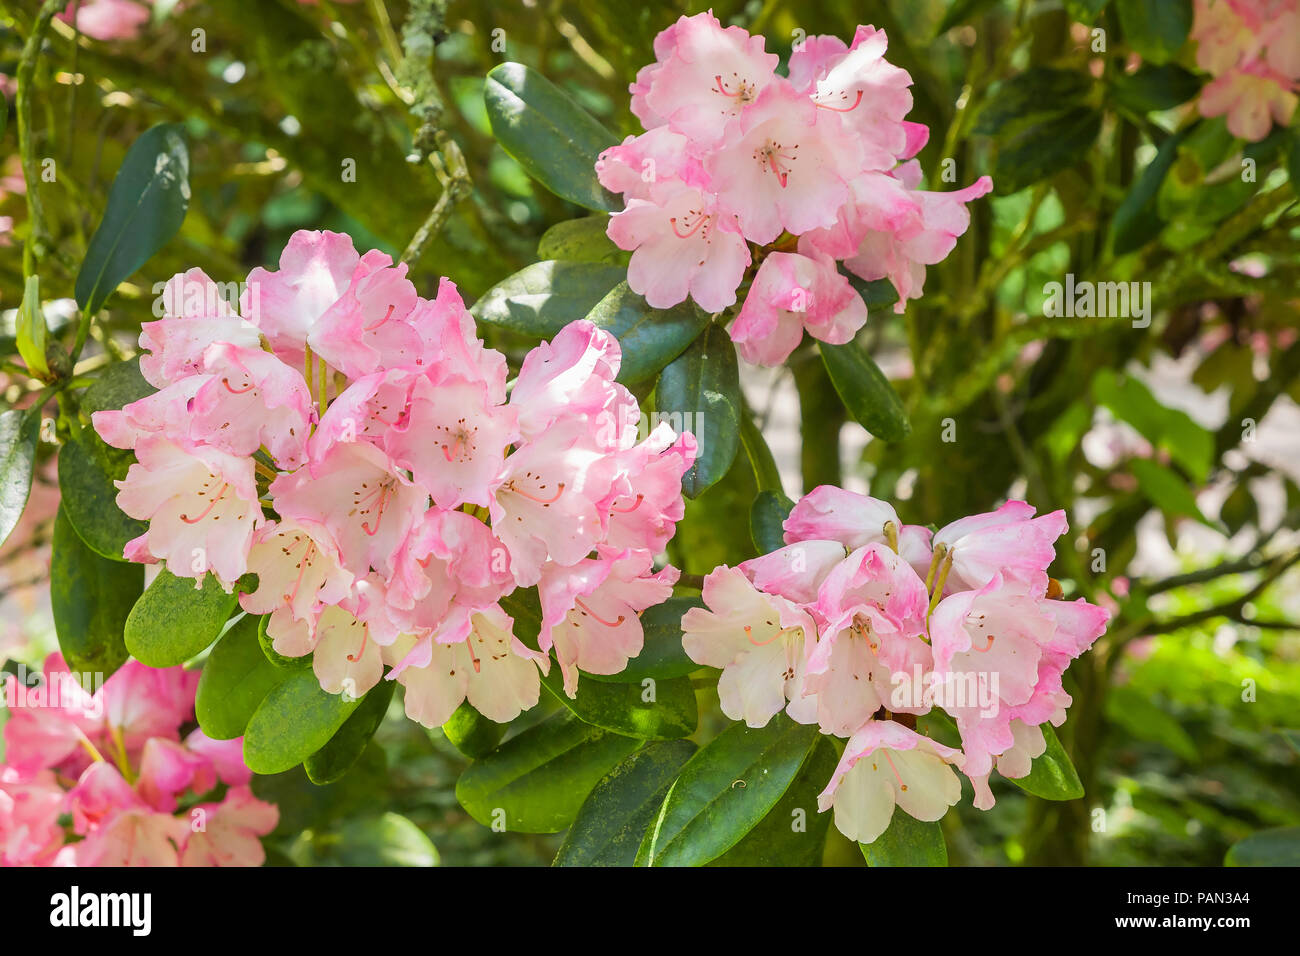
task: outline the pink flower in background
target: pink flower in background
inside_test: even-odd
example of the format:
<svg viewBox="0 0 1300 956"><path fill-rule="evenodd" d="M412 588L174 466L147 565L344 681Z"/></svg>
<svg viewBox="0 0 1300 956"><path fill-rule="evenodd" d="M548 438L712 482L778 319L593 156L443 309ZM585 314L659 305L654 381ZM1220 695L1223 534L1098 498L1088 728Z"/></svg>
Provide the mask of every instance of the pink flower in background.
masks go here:
<svg viewBox="0 0 1300 956"><path fill-rule="evenodd" d="M182 742L178 728L193 720L198 673L181 668L153 669L130 660L99 687L89 685L90 675L72 675L57 652L46 659L41 687L20 685L14 675L6 675L6 700L11 701L11 716L4 728L5 762L0 764L0 861L3 865L144 866L260 865L265 860L260 840L278 824L278 808L253 796L247 785L251 775L242 760L242 740L215 741L195 730Z"/></svg>
<svg viewBox="0 0 1300 956"><path fill-rule="evenodd" d="M1294 0L1196 0L1190 38L1197 43L1197 65L1214 77L1201 92L1198 105L1203 117L1225 116L1228 130L1238 138L1256 142L1266 137L1274 125L1288 126L1295 112L1300 74L1300 8Z"/></svg>

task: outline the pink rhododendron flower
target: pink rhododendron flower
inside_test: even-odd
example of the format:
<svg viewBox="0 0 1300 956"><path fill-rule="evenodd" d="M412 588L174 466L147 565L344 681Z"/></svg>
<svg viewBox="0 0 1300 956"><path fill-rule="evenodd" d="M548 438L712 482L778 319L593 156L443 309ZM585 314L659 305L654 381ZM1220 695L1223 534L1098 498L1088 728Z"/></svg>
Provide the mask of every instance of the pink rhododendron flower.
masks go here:
<svg viewBox="0 0 1300 956"><path fill-rule="evenodd" d="M246 786L251 775L242 760L242 740L214 741L196 730L182 741L178 729L193 720L198 673L180 668L154 669L130 660L96 689L74 678L58 653L46 659L41 685L18 685L13 674L6 677L6 699L12 702L12 715L4 727L5 762L0 764L0 862L4 865L146 866L260 865L265 857L259 840L278 825L278 808L255 798Z"/></svg>
<svg viewBox="0 0 1300 956"><path fill-rule="evenodd" d="M106 441L137 454L118 495L121 508L150 526L124 550L129 561L165 561L173 573L203 581L209 569L248 613L262 615L275 654L310 658L316 679L326 692L359 697L385 678L403 682L410 716L434 726L466 699L491 719L508 720L537 702L539 670L557 656L572 694L580 668L615 673L641 648L640 612L668 597L678 571L655 563L684 512L680 479L695 459L695 440L663 424L642 436L638 400L617 380L622 356L617 339L588 321L575 321L527 355L510 390L506 357L483 344L454 284L442 279L434 299L421 298L402 265L379 251L358 254L347 235L301 231L290 238L275 270L253 269L236 309L198 269L183 273L164 285L163 318L141 330L141 372L159 390L119 410L96 412L92 422ZM527 649L499 603L516 588L543 584L545 615L540 652ZM157 781L200 780L199 748L151 750ZM79 740L63 726L55 731L59 753L76 754ZM742 238L732 233L741 261L733 290L749 257ZM225 814L232 835L240 833L239 817ZM150 806L165 801L151 790L143 797ZM216 851L206 845L195 858L211 859Z"/></svg>
<svg viewBox="0 0 1300 956"><path fill-rule="evenodd" d="M1236 137L1250 141L1263 140L1274 125L1288 126L1295 112L1300 74L1300 8L1294 0L1196 0L1190 38L1197 43L1197 64L1214 77L1202 90L1198 103L1201 114L1207 117L1225 116L1228 130Z"/></svg>
<svg viewBox="0 0 1300 956"><path fill-rule="evenodd" d="M733 307L738 290L752 277L746 299L730 329L744 359L764 365L780 365L801 342L804 332L833 345L848 342L867 320L866 304L839 270L844 268L870 281L888 279L898 292L897 312L922 292L926 267L945 259L970 222L965 204L987 193L992 185L986 176L965 189L942 194L919 190L920 170L913 158L929 139L929 128L905 119L913 104L908 73L888 62L886 33L860 25L850 44L830 35L801 38L790 58L788 77L775 73L776 56L765 52L763 40L704 13L680 19L655 39L656 62L641 69L631 87L631 108L647 130L603 152L595 165L598 179L608 190L624 195L625 208L610 217L607 234L620 248L632 251L627 284L654 308L668 308L689 298L711 314Z"/></svg>
<svg viewBox="0 0 1300 956"><path fill-rule="evenodd" d="M1048 569L1066 524L1062 511L1036 517L1032 506L1015 500L990 513L959 519L936 532L903 523L889 503L824 485L797 501L784 524L786 546L734 568L720 567L704 579L703 606L682 616L683 646L692 661L724 670L718 685L723 713L761 727L782 708L795 721L817 724L822 732L849 739L842 761L818 803L822 811L834 807L836 826L849 838L870 843L887 827L896 804L919 820L937 821L961 796L956 767L971 779L980 810L993 806L988 777L995 768L1012 777L1024 776L1046 746L1041 724L1061 724L1070 701L1062 686L1062 673L1103 633L1110 613L1081 599L1071 602L1049 597ZM961 739L960 751L916 732L915 720L936 708L952 716Z"/></svg>

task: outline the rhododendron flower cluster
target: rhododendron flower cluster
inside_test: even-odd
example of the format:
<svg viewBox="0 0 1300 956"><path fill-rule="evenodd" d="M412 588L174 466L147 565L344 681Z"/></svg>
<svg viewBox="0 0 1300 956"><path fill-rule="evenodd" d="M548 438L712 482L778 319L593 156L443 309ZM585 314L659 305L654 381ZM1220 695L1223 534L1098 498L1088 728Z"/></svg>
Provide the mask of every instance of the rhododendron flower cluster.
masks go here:
<svg viewBox="0 0 1300 956"><path fill-rule="evenodd" d="M965 189L944 193L920 190L920 166L913 158L929 139L927 127L904 120L912 105L909 74L885 60L887 35L869 26L859 27L850 45L831 35L804 39L790 57L788 76L776 74L778 55L764 51L764 39L735 26L724 28L710 12L680 19L655 39L656 62L642 69L631 87L632 109L647 131L603 152L596 166L600 183L625 197L625 208L611 217L607 233L620 248L632 250L627 283L656 308L669 307L690 298L710 313L729 308L748 279L748 293L729 331L745 360L766 365L780 365L807 333L827 343L847 343L866 321L868 308L836 263L865 280L889 279L898 293L897 311L922 292L926 266L944 260L970 222L965 203L991 190L987 176Z"/></svg>
<svg viewBox="0 0 1300 956"><path fill-rule="evenodd" d="M976 808L987 809L995 802L987 781L994 768L1008 778L1024 777L1045 746L1042 724L1061 725L1072 698L1062 688L1062 674L1104 631L1109 612L1086 602L1059 600L1059 587L1047 576L1057 538L1067 530L1063 511L1035 517L1032 506L1012 500L994 512L963 518L933 533L925 527L902 524L889 503L823 485L801 499L784 522L785 547L735 567L719 567L704 580L704 608L693 608L683 617L684 645L693 661L723 670L717 687L726 716L760 728L783 709L794 720L848 740L838 767L818 801L822 811L833 807L837 827L849 838L870 843L887 828L896 805L919 820L936 821L961 799L960 769L973 784ZM917 719L936 707L947 713L960 735L960 750L917 732Z"/></svg>
<svg viewBox="0 0 1300 956"><path fill-rule="evenodd" d="M1199 111L1206 117L1226 116L1226 126L1235 137L1257 142L1267 136L1273 124L1288 126L1297 106L1297 84L1300 80L1300 4L1295 0L1196 0L1191 38L1197 43L1197 64L1215 77L1200 94Z"/></svg>
<svg viewBox="0 0 1300 956"><path fill-rule="evenodd" d="M11 674L5 675L5 698L11 713L4 727L5 761L0 764L0 865L109 866L259 866L266 856L259 838L270 833L279 822L278 808L255 797L248 786L252 774L243 763L241 739L214 741L195 728L182 739L180 729L193 721L198 673L179 668L153 669L131 660L94 691L69 670L58 652L46 659L41 681L29 687Z"/></svg>
<svg viewBox="0 0 1300 956"><path fill-rule="evenodd" d="M534 704L553 649L572 696L580 669L599 674L617 673L643 646L639 612L668 598L678 571L653 566L683 513L680 479L695 459L695 439L661 424L639 441L637 400L615 380L622 357L617 339L588 322L576 321L529 353L509 388L505 356L483 345L454 285L444 278L433 300L419 297L403 264L376 250L359 255L345 234L300 231L290 239L276 271L253 269L236 308L199 269L176 276L162 293L166 316L142 327L140 372L159 391L118 411L96 412L93 423L107 442L137 453L116 500L125 513L149 522L148 530L125 547L131 561L165 561L171 573L201 580L211 571L227 590L240 586L243 610L268 617L266 632L278 654L311 658L322 689L359 698L386 675L404 684L407 715L429 727L443 724L464 699L493 721L506 722ZM537 649L524 646L499 601L519 586L539 588L543 618Z"/></svg>

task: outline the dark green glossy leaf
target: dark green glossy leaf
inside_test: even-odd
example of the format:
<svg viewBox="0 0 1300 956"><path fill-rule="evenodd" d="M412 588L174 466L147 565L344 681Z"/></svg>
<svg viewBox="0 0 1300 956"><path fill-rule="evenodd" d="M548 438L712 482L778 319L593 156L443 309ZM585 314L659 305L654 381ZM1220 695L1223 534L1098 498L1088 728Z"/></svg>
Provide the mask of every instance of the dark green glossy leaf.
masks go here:
<svg viewBox="0 0 1300 956"><path fill-rule="evenodd" d="M818 347L832 383L849 413L873 435L885 441L900 441L910 433L910 427L901 400L891 384L864 348L855 341L840 345L819 343Z"/></svg>
<svg viewBox="0 0 1300 956"><path fill-rule="evenodd" d="M917 820L896 806L887 829L871 844L859 843L862 852L870 867L944 867L949 863L946 842L939 822L927 822Z"/></svg>
<svg viewBox="0 0 1300 956"><path fill-rule="evenodd" d="M586 723L619 734L640 739L672 739L684 737L694 732L698 723L698 713L694 690L689 679L684 677L661 679L646 677L636 683L595 681L584 675L579 678L575 699L568 697L563 688L563 677L557 665L553 664L550 673L541 677L543 686L566 708Z"/></svg>
<svg viewBox="0 0 1300 956"><path fill-rule="evenodd" d="M288 673L284 680L271 689L251 716L245 729L243 747L245 763L255 774L274 774L289 770L309 757L326 744L357 708L360 701L322 690L312 669L299 669Z"/></svg>
<svg viewBox="0 0 1300 956"><path fill-rule="evenodd" d="M242 736L252 715L269 692L286 678L287 673L271 664L262 653L257 636L260 617L246 614L233 624L216 644L204 663L201 673L195 703L196 717L205 734L214 739L232 739Z"/></svg>
<svg viewBox="0 0 1300 956"><path fill-rule="evenodd" d="M626 269L622 266L588 262L546 261L535 263L508 277L487 291L470 310L476 320L535 338L551 338L570 322L586 316L616 286L626 278Z"/></svg>
<svg viewBox="0 0 1300 956"><path fill-rule="evenodd" d="M385 717L396 687L396 681L381 679L365 696L343 725L323 747L304 761L304 767L310 780L317 784L326 784L337 780L350 770L367 746Z"/></svg>
<svg viewBox="0 0 1300 956"><path fill-rule="evenodd" d="M644 837L637 859L638 865L669 866L699 866L714 860L741 841L776 806L802 767L819 736L817 727L797 724L781 712L762 728L751 728L738 723L728 727L688 762L670 789L656 819Z"/></svg>
<svg viewBox="0 0 1300 956"><path fill-rule="evenodd" d="M1046 723L1041 726L1046 742L1046 752L1033 760L1029 775L1010 781L1025 791L1041 798L1056 801L1079 799L1085 795L1080 778L1051 725Z"/></svg>
<svg viewBox="0 0 1300 956"><path fill-rule="evenodd" d="M1159 64L1175 58L1186 42L1192 25L1193 15L1191 0L1115 0L1115 7L1125 41L1147 61Z"/></svg>
<svg viewBox="0 0 1300 956"><path fill-rule="evenodd" d="M388 812L379 815L350 820L324 834L313 834L293 847L291 857L299 866L396 867L433 867L439 865L439 855L433 842L414 822L399 814Z"/></svg>
<svg viewBox="0 0 1300 956"><path fill-rule="evenodd" d="M31 408L26 410L10 409L0 413L0 543L4 542L18 525L30 494L41 421L39 409Z"/></svg>
<svg viewBox="0 0 1300 956"><path fill-rule="evenodd" d="M106 679L127 659L127 648L124 641L124 629L133 605L143 589L144 565L121 563L104 558L89 549L80 538L60 507L54 524L50 578L52 612L61 650L71 671L103 674Z"/></svg>
<svg viewBox="0 0 1300 956"><path fill-rule="evenodd" d="M70 521L89 548L105 558L124 562L125 544L147 531L148 523L129 517L116 504L117 487L112 482L125 477L131 453L109 448L91 428L84 428L61 447L58 459L58 476L62 502Z"/></svg>
<svg viewBox="0 0 1300 956"><path fill-rule="evenodd" d="M690 421L698 446L698 457L682 479L684 494L693 499L724 477L738 452L741 409L739 375L735 349L726 330L719 325L710 324L685 352L663 369L656 390L655 407L661 415L683 415L683 421Z"/></svg>
<svg viewBox="0 0 1300 956"><path fill-rule="evenodd" d="M479 758L494 750L500 742L506 729L506 725L498 723L480 714L468 701L464 701L442 727L445 737L464 755L471 758Z"/></svg>
<svg viewBox="0 0 1300 956"><path fill-rule="evenodd" d="M179 124L163 124L147 130L132 144L112 185L104 215L90 242L75 284L75 298L82 311L95 314L120 283L132 275L178 231L185 217L190 197L188 151Z"/></svg>
<svg viewBox="0 0 1300 956"><path fill-rule="evenodd" d="M779 549L785 545L783 524L794 506L794 502L781 492L763 490L755 497L750 514L751 533L754 543L760 554L766 554Z"/></svg>
<svg viewBox="0 0 1300 956"><path fill-rule="evenodd" d="M537 255L540 260L554 260L599 263L621 263L625 266L628 254L615 245L605 232L610 218L602 214L559 222L547 230L539 241Z"/></svg>
<svg viewBox="0 0 1300 956"><path fill-rule="evenodd" d="M596 179L594 165L600 153L617 142L617 138L565 93L540 74L519 63L502 63L489 72L484 89L484 98L493 132L501 146L535 179L556 195L586 208L598 211L614 211L622 208L621 199L603 188Z"/></svg>
<svg viewBox="0 0 1300 956"><path fill-rule="evenodd" d="M127 361L119 362L109 366L101 372L81 396L81 411L88 417L97 411L120 409L126 405L154 393L155 389L141 375L138 356Z"/></svg>
<svg viewBox="0 0 1300 956"><path fill-rule="evenodd" d="M1036 66L1003 80L992 90L981 111L973 132L984 135L995 135L1005 130L1020 130L1060 115L1080 103L1087 96L1093 81L1085 71Z"/></svg>
<svg viewBox="0 0 1300 956"><path fill-rule="evenodd" d="M826 788L838 762L837 752L826 737L820 737L798 775L772 810L736 845L708 865L757 867L770 866L820 866L827 835L832 819L832 812L819 813L817 796Z"/></svg>
<svg viewBox="0 0 1300 956"><path fill-rule="evenodd" d="M646 830L657 814L667 790L683 766L697 750L696 745L684 739L651 744L622 761L597 783L581 807L554 861L555 866L632 866Z"/></svg>
<svg viewBox="0 0 1300 956"><path fill-rule="evenodd" d="M477 822L504 831L538 833L560 832L572 822L584 800L601 777L641 745L638 740L606 732L566 714L558 714L508 740L489 755L470 765L457 782L456 795L461 804Z"/></svg>
<svg viewBox="0 0 1300 956"><path fill-rule="evenodd" d="M274 649L273 640L268 633L268 628L271 616L267 614L260 617L257 632L257 638L262 652L266 660L274 666L281 669L292 669L310 666L312 662L312 655L308 654L298 657L288 657L280 654Z"/></svg>
<svg viewBox="0 0 1300 956"><path fill-rule="evenodd" d="M1101 114L1090 106L1080 106L1025 127L1000 144L993 177L995 191L1000 195L1010 194L1051 176L1081 161L1093 146L1101 127Z"/></svg>
<svg viewBox="0 0 1300 956"><path fill-rule="evenodd" d="M622 363L617 379L622 384L636 383L655 375L686 349L709 323L709 317L688 300L667 310L652 309L641 296L632 292L625 281L615 286L592 310L586 317L598 326L614 335L622 346Z"/></svg>
<svg viewBox="0 0 1300 956"><path fill-rule="evenodd" d="M134 657L152 667L169 667L182 664L209 646L218 636L238 605L238 593L226 593L213 574L207 574L199 587L194 579L179 577L163 568L132 609L126 623L126 646Z"/></svg>
<svg viewBox="0 0 1300 956"><path fill-rule="evenodd" d="M1166 139L1161 145L1155 157L1143 170L1116 211L1111 223L1109 238L1114 252L1121 255L1134 251L1157 236L1166 225L1157 213L1157 199L1161 185L1177 157L1179 146L1194 128L1194 123Z"/></svg>
<svg viewBox="0 0 1300 956"><path fill-rule="evenodd" d="M1111 96L1114 102L1140 115L1152 111L1165 110L1186 102L1196 96L1202 86L1200 80L1188 70L1176 64L1158 65L1145 64L1133 74L1117 74L1112 81Z"/></svg>

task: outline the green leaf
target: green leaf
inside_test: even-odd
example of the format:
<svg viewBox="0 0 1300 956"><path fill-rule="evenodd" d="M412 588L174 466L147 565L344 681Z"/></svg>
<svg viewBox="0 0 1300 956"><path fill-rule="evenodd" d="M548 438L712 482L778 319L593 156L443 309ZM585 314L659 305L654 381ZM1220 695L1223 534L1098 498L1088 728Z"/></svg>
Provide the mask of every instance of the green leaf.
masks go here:
<svg viewBox="0 0 1300 956"><path fill-rule="evenodd" d="M110 448L91 428L83 428L60 448L58 459L58 477L62 503L69 520L88 547L103 557L118 561L125 561L124 548L129 541L145 533L149 524L124 514L116 504L117 489L113 482L115 478L124 479L131 453Z"/></svg>
<svg viewBox="0 0 1300 956"><path fill-rule="evenodd" d="M389 785L385 755L382 747L372 741L352 771L334 783L321 786L311 783L301 765L285 772L272 775L254 775L250 785L257 798L276 804L280 812L280 820L271 836L293 839L306 830L322 831L337 821L356 818L374 811L376 794L384 792Z"/></svg>
<svg viewBox="0 0 1300 956"><path fill-rule="evenodd" d="M939 822L927 822L916 820L900 807L895 807L889 826L874 842L858 844L869 866L876 867L892 866L925 867L946 867L948 862L947 846Z"/></svg>
<svg viewBox="0 0 1300 956"><path fill-rule="evenodd" d="M662 603L646 609L641 615L644 642L642 651L629 661L623 671L612 675L582 675L587 679L598 682L640 684L644 679L666 680L686 676L699 669L698 665L686 655L682 642L681 619L689 608L703 606L703 600L696 596L672 596Z"/></svg>
<svg viewBox="0 0 1300 956"><path fill-rule="evenodd" d="M1230 847L1225 857L1224 865L1229 867L1266 866L1276 867L1280 866L1293 867L1300 866L1300 825L1263 830L1252 834Z"/></svg>
<svg viewBox="0 0 1300 956"><path fill-rule="evenodd" d="M721 479L729 470L738 450L742 399L740 392L738 366L734 347L726 330L719 325L710 324L686 351L663 369L656 390L655 406L660 415L682 415L684 422L689 421L698 445L698 457L682 479L684 495L694 499Z"/></svg>
<svg viewBox="0 0 1300 956"><path fill-rule="evenodd" d="M358 706L332 738L319 750L304 761L304 767L310 780L317 785L328 784L340 778L352 768L368 745L386 715L396 687L396 680L381 679L363 698Z"/></svg>
<svg viewBox="0 0 1300 956"><path fill-rule="evenodd" d="M249 720L244 734L243 751L246 765L257 774L274 774L288 770L301 763L326 744L357 708L359 700L322 691L313 669L298 669L291 672L265 696Z"/></svg>
<svg viewBox="0 0 1300 956"><path fill-rule="evenodd" d="M696 745L686 740L673 740L650 744L622 761L598 782L580 808L554 861L554 866L632 866L646 830L657 814L667 790L683 766L697 750Z"/></svg>
<svg viewBox="0 0 1300 956"><path fill-rule="evenodd" d="M190 196L188 151L182 133L183 127L177 124L162 124L147 130L132 144L112 185L103 218L90 242L75 284L75 296L78 306L90 315L96 313L116 287L135 272L178 231L186 215Z"/></svg>
<svg viewBox="0 0 1300 956"><path fill-rule="evenodd" d="M1050 724L1045 723L1040 725L1046 741L1045 752L1033 760L1030 773L1023 778L1012 778L1011 782L1027 792L1044 799L1056 801L1072 800L1082 798L1085 792L1078 774Z"/></svg>
<svg viewBox="0 0 1300 956"><path fill-rule="evenodd" d="M163 668L182 664L209 646L219 635L238 605L238 594L225 592L213 574L207 574L200 585L194 579L178 577L164 568L136 603L126 621L126 645L132 655L149 666Z"/></svg>
<svg viewBox="0 0 1300 956"><path fill-rule="evenodd" d="M26 410L10 409L0 413L0 543L4 542L18 525L30 494L41 421L40 407L34 406Z"/></svg>
<svg viewBox="0 0 1300 956"><path fill-rule="evenodd" d="M537 255L540 260L560 260L572 262L615 263L625 264L627 254L612 242L606 232L609 218L605 213L576 219L562 221L550 227L539 240Z"/></svg>
<svg viewBox="0 0 1300 956"><path fill-rule="evenodd" d="M586 318L618 339L622 348L622 364L616 380L623 384L633 384L653 376L685 351L709 323L709 317L688 300L667 310L653 309L623 281L614 287L591 311Z"/></svg>
<svg viewBox="0 0 1300 956"><path fill-rule="evenodd" d="M1165 110L1186 102L1195 97L1200 90L1202 84L1195 74L1176 64L1157 65L1145 64L1132 74L1117 73L1112 79L1110 93L1115 103L1139 115L1152 111Z"/></svg>
<svg viewBox="0 0 1300 956"><path fill-rule="evenodd" d="M348 820L336 829L302 838L290 850L291 859L300 866L374 867L434 867L439 865L439 855L431 839L410 819L388 811L380 815Z"/></svg>
<svg viewBox="0 0 1300 956"><path fill-rule="evenodd" d="M638 853L637 865L666 866L699 866L714 860L741 841L777 804L798 773L819 737L816 726L797 724L781 712L764 727L755 729L738 723L728 727L687 763L669 791Z"/></svg>
<svg viewBox="0 0 1300 956"><path fill-rule="evenodd" d="M993 5L994 0L952 0L935 34L940 35L956 26L973 20Z"/></svg>
<svg viewBox="0 0 1300 956"><path fill-rule="evenodd" d="M1177 157L1179 146L1197 124L1191 124L1165 140L1160 146L1156 156L1143 170L1116 211L1111 223L1109 238L1114 254L1124 255L1137 249L1160 234L1166 222L1158 216L1157 201L1161 185Z"/></svg>
<svg viewBox="0 0 1300 956"><path fill-rule="evenodd" d="M1160 64L1175 58L1186 42L1192 24L1193 14L1191 0L1114 0L1124 40L1147 61Z"/></svg>
<svg viewBox="0 0 1300 956"><path fill-rule="evenodd" d="M154 393L155 389L146 381L141 373L138 356L131 359L108 366L82 394L80 402L82 412L88 417L95 411L115 410Z"/></svg>
<svg viewBox="0 0 1300 956"><path fill-rule="evenodd" d="M61 651L72 672L101 673L106 678L125 662L128 652L124 642L124 628L132 606L143 589L144 565L111 561L90 550L77 534L61 506L56 516L53 533L50 583L53 617Z"/></svg>
<svg viewBox="0 0 1300 956"><path fill-rule="evenodd" d="M478 712L468 701L464 701L442 727L443 734L461 753L470 758L478 758L486 755L496 748L504 735L506 725L497 723Z"/></svg>
<svg viewBox="0 0 1300 956"><path fill-rule="evenodd" d="M477 321L536 338L551 338L571 321L587 316L606 295L627 277L623 266L586 262L544 261L535 263L508 277L487 291L470 310Z"/></svg>
<svg viewBox="0 0 1300 956"><path fill-rule="evenodd" d="M1214 435L1198 424L1184 411L1166 406L1157 399L1146 385L1134 377L1103 368L1094 379L1092 389L1095 400L1106 407L1119 419L1131 425L1154 446L1168 453L1172 460L1184 467L1197 482L1205 482L1215 459Z"/></svg>
<svg viewBox="0 0 1300 956"><path fill-rule="evenodd" d="M1107 695L1105 706L1106 717L1117 727L1122 728L1133 738L1153 742L1166 747L1185 761L1194 762L1199 761L1199 752L1194 740L1178 720L1152 700L1149 694L1128 686L1112 687Z"/></svg>
<svg viewBox="0 0 1300 956"><path fill-rule="evenodd" d="M260 616L257 637L262 654L269 663L279 669L295 669L310 666L312 662L312 655L308 654L298 657L288 657L280 654L274 649L273 640L268 632L271 614Z"/></svg>
<svg viewBox="0 0 1300 956"><path fill-rule="evenodd" d="M1150 459L1136 458L1128 461L1128 468L1137 480L1139 490L1153 504L1169 517L1192 517L1210 527L1214 527L1199 509L1193 491L1177 473Z"/></svg>
<svg viewBox="0 0 1300 956"><path fill-rule="evenodd" d="M231 626L214 647L202 667L195 703L196 717L205 734L214 739L228 740L242 736L253 713L271 690L286 679L287 673L271 664L262 653L257 636L260 617L246 614Z"/></svg>
<svg viewBox="0 0 1300 956"><path fill-rule="evenodd" d="M46 357L47 337L47 328L41 308L39 287L40 283L39 276L32 275L27 277L16 323L16 346L20 355L34 376L44 378L48 377L49 369Z"/></svg>
<svg viewBox="0 0 1300 956"><path fill-rule="evenodd" d="M1091 107L1080 106L1019 130L1000 145L993 175L995 192L1000 195L1011 194L1081 162L1093 145L1101 128L1101 114Z"/></svg>
<svg viewBox="0 0 1300 956"><path fill-rule="evenodd" d="M595 784L612 768L641 745L638 740L606 732L567 715L558 714L508 740L489 755L470 765L457 781L456 798L471 816L483 825L514 832L541 833L559 832L569 825Z"/></svg>
<svg viewBox="0 0 1300 956"><path fill-rule="evenodd" d="M519 63L502 63L488 73L484 89L485 102L494 135L502 147L535 179L559 197L595 211L613 211L623 208L621 199L603 188L596 179L594 165L600 153L617 142L616 138L569 96L538 73Z"/></svg>
<svg viewBox="0 0 1300 956"><path fill-rule="evenodd" d="M783 495L783 487L780 474L773 455L752 415L746 408L740 415L740 438L753 470L756 484L760 490L769 490Z"/></svg>
<svg viewBox="0 0 1300 956"><path fill-rule="evenodd" d="M832 814L818 811L818 795L825 789L837 765L838 755L826 736L816 741L812 752L779 802L740 842L708 865L757 867L768 866L820 866Z"/></svg>
<svg viewBox="0 0 1300 956"><path fill-rule="evenodd" d="M1006 130L1020 130L1060 115L1081 103L1090 91L1093 81L1085 71L1058 69L1038 66L1030 68L998 83L986 100L973 129L974 134L995 135Z"/></svg>
<svg viewBox="0 0 1300 956"><path fill-rule="evenodd" d="M785 545L783 524L794 506L794 502L781 492L765 490L758 493L751 507L750 519L751 533L754 543L760 554L766 554L779 549Z"/></svg>
<svg viewBox="0 0 1300 956"><path fill-rule="evenodd" d="M636 683L596 681L585 675L579 677L575 698L570 698L564 691L562 674L557 666L552 666L550 673L541 677L542 685L567 709L584 722L618 734L641 739L672 739L684 737L694 732L698 723L698 712L694 690L689 679L684 677L661 679L647 677Z"/></svg>
<svg viewBox="0 0 1300 956"><path fill-rule="evenodd" d="M839 345L818 342L819 350L832 383L849 413L874 436L888 442L900 441L910 433L910 427L901 400L891 384L863 347L854 341Z"/></svg>

